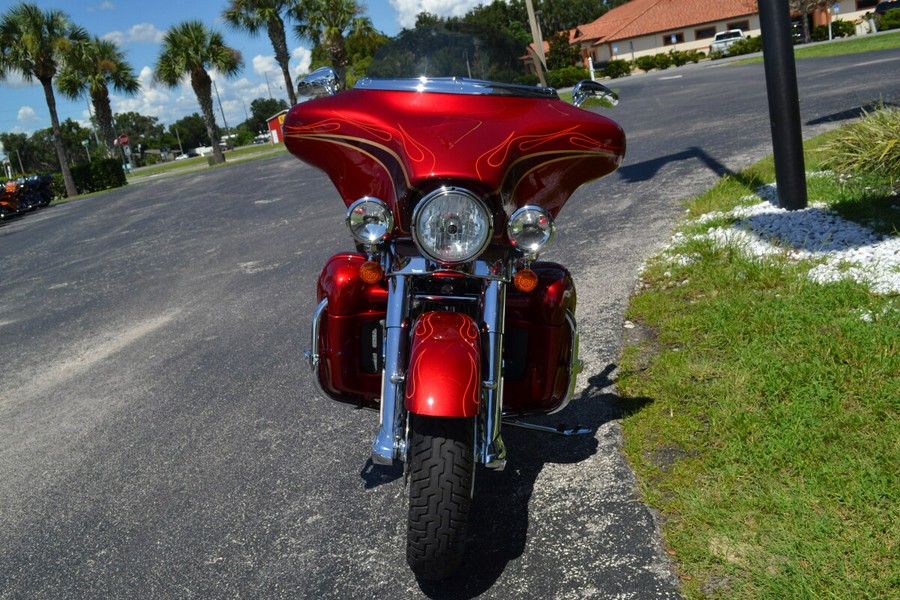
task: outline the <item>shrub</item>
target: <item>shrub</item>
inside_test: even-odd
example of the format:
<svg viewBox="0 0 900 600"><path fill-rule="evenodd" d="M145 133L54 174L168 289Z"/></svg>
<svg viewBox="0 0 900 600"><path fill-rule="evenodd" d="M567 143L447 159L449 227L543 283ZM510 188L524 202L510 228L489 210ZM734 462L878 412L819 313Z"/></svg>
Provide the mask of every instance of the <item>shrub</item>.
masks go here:
<svg viewBox="0 0 900 600"><path fill-rule="evenodd" d="M603 75L612 78L624 77L631 74L631 64L625 60L618 59L616 60L611 60L602 70Z"/></svg>
<svg viewBox="0 0 900 600"><path fill-rule="evenodd" d="M855 35L856 31L856 27L852 22L843 20L837 20L832 23L832 31L833 37L847 37Z"/></svg>
<svg viewBox="0 0 900 600"><path fill-rule="evenodd" d="M885 12L878 20L877 26L879 30L900 29L900 9L896 9Z"/></svg>
<svg viewBox="0 0 900 600"><path fill-rule="evenodd" d="M669 54L662 53L654 55L654 63L656 68L660 70L664 70L672 65L672 59Z"/></svg>
<svg viewBox="0 0 900 600"><path fill-rule="evenodd" d="M689 53L684 51L672 50L669 54L670 60L673 65L677 67L682 66L686 64L690 61Z"/></svg>
<svg viewBox="0 0 900 600"><path fill-rule="evenodd" d="M760 36L755 37L749 37L738 41L729 47L728 50L729 55L734 56L754 53L762 51L762 41Z"/></svg>
<svg viewBox="0 0 900 600"><path fill-rule="evenodd" d="M646 72L656 68L656 59L655 55L648 55L637 57L634 61L634 65L639 69Z"/></svg>
<svg viewBox="0 0 900 600"><path fill-rule="evenodd" d="M539 85L539 79L536 75L530 74L523 74L525 75L520 75L514 79L513 78L513 83L523 85L528 85L535 86Z"/></svg>
<svg viewBox="0 0 900 600"><path fill-rule="evenodd" d="M88 193L105 189L124 186L128 183L121 163L117 158L108 158L110 159L96 160L86 164L75 165L70 169L76 186L80 194Z"/></svg>
<svg viewBox="0 0 900 600"><path fill-rule="evenodd" d="M831 155L827 165L839 171L860 172L866 171L894 178L900 178L900 109L888 107L867 114L861 119L842 130L842 135L827 145Z"/></svg>
<svg viewBox="0 0 900 600"><path fill-rule="evenodd" d="M832 38L839 38L851 36L855 34L855 27L852 22L839 20L832 22L831 28ZM811 37L812 41L825 41L829 39L829 30L828 25L819 25L812 30Z"/></svg>
<svg viewBox="0 0 900 600"><path fill-rule="evenodd" d="M575 85L579 81L589 78L589 73L585 67L572 66L548 71L548 83L551 87L558 88L570 87Z"/></svg>

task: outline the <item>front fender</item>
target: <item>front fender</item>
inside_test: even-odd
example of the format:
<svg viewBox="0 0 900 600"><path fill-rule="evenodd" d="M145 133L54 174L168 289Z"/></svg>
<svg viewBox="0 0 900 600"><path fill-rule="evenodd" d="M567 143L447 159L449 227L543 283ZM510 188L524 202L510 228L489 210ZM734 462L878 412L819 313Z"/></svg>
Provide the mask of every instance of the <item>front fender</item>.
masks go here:
<svg viewBox="0 0 900 600"><path fill-rule="evenodd" d="M429 416L452 417L475 417L479 411L481 380L480 338L478 328L473 319L465 315L452 312L437 311L424 314L417 319L414 326L406 382L405 406L409 412Z"/></svg>

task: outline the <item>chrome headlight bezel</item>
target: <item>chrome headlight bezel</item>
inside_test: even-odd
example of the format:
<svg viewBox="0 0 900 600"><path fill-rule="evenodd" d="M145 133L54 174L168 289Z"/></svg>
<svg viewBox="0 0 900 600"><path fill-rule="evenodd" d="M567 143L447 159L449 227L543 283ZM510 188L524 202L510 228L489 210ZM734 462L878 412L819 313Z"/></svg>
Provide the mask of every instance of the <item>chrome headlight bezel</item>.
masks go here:
<svg viewBox="0 0 900 600"><path fill-rule="evenodd" d="M352 237L361 244L370 245L378 244L388 238L393 230L394 218L389 206L380 199L366 196L354 202L349 206L346 214L345 221Z"/></svg>
<svg viewBox="0 0 900 600"><path fill-rule="evenodd" d="M541 206L533 205L526 205L516 210L510 217L507 224L507 236L512 246L525 254L529 258L536 258L551 242L555 233L555 223L549 212Z"/></svg>
<svg viewBox="0 0 900 600"><path fill-rule="evenodd" d="M445 265L457 265L472 261L483 253L493 237L493 215L484 202L472 192L463 188L445 186L424 196L415 207L412 218L411 229L413 240L420 252L428 258ZM435 239L439 236L461 236L464 247L450 252L440 250L439 245L449 246L453 244ZM438 231L442 226L434 221L441 218L450 222L446 228L462 227L464 230L459 233L444 230ZM436 210L443 212L443 216L436 214Z"/></svg>

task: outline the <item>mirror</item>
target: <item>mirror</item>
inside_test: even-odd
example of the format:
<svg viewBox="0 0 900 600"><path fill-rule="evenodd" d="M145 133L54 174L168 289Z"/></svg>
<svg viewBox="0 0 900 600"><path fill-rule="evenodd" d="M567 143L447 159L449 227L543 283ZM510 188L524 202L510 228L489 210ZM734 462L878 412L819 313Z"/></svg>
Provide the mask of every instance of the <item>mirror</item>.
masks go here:
<svg viewBox="0 0 900 600"><path fill-rule="evenodd" d="M575 85L572 92L573 103L576 107L581 105L587 98L597 98L608 101L613 106L618 105L618 95L603 84L590 80L582 80Z"/></svg>
<svg viewBox="0 0 900 600"><path fill-rule="evenodd" d="M336 94L339 90L336 72L330 67L322 67L305 76L298 84L298 95L316 97Z"/></svg>

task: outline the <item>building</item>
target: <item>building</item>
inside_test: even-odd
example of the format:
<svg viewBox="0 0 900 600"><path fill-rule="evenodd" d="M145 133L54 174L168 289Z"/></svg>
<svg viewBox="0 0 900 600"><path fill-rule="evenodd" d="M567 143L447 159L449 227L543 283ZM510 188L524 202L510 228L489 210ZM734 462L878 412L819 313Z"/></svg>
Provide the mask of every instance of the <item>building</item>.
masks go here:
<svg viewBox="0 0 900 600"><path fill-rule="evenodd" d="M266 119L270 138L271 143L280 143L284 141L284 138L282 128L288 110L283 110Z"/></svg>
<svg viewBox="0 0 900 600"><path fill-rule="evenodd" d="M707 52L715 33L732 29L740 29L750 36L758 36L760 32L759 10L757 0L633 0L611 10L596 20L576 28L573 38L581 47L585 61L590 57L595 65L602 65L613 59L632 60L636 57L674 50L696 50ZM834 0L811 14L811 27L828 23L830 19L861 20L864 14L874 8L879 0Z"/></svg>

